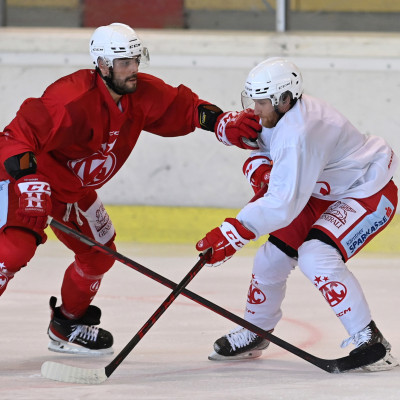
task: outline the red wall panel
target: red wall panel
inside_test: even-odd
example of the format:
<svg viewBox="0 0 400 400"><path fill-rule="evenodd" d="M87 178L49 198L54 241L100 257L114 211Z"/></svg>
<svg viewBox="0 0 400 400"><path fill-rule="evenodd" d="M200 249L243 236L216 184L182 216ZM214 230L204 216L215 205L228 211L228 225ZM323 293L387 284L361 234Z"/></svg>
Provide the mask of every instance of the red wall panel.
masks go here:
<svg viewBox="0 0 400 400"><path fill-rule="evenodd" d="M113 22L119 22L127 24L134 28L161 28L184 28L183 7L184 0L83 0L83 27L96 27L109 24Z"/></svg>

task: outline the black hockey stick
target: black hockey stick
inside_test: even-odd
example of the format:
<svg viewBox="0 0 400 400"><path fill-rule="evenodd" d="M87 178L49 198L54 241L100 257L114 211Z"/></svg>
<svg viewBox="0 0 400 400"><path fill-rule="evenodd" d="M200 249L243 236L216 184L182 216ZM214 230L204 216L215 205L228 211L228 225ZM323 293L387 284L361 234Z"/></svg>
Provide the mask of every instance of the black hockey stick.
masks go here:
<svg viewBox="0 0 400 400"><path fill-rule="evenodd" d="M340 373L361 367L375 362L383 358L386 353L386 349L382 344L378 343L368 347L368 350L362 351L357 354L336 359L325 359L319 358L300 349L287 342L239 317L225 309L190 291L185 288L181 293L186 297L239 325L251 331L310 363L321 369L330 373ZM111 255L117 260L131 268L164 285L172 289L178 286L174 282L132 260L113 250L53 219L49 218L49 224L54 227L103 253Z"/></svg>
<svg viewBox="0 0 400 400"><path fill-rule="evenodd" d="M54 362L46 362L42 365L41 372L44 377L59 381L75 383L96 384L104 382L115 370L134 348L178 296L197 274L207 262L211 254L211 248L204 255L200 253L200 259L182 280L179 284L174 287L172 291L168 296L136 334L120 352L106 367L97 369L85 369Z"/></svg>

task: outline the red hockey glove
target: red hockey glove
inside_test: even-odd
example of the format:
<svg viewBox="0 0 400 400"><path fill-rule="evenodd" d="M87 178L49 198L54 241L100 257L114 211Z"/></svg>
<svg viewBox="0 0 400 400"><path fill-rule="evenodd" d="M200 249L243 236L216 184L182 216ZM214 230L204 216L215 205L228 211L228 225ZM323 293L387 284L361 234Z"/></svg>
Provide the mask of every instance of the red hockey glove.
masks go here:
<svg viewBox="0 0 400 400"><path fill-rule="evenodd" d="M259 122L259 117L257 117L252 109L247 109L240 112L227 112L220 115L217 119L215 126L215 132L217 139L226 145L234 145L240 148L253 150L258 148L257 140L258 134L262 128Z"/></svg>
<svg viewBox="0 0 400 400"><path fill-rule="evenodd" d="M31 174L23 177L16 181L15 186L15 190L19 198L19 207L16 214L19 219L33 229L42 230L47 226L47 218L51 211L52 206L50 197L51 193L50 185L45 180L43 176L35 174Z"/></svg>
<svg viewBox="0 0 400 400"><path fill-rule="evenodd" d="M270 175L272 168L272 161L268 157L262 156L255 156L247 159L243 166L243 174L245 175L252 187L254 192L255 193L259 192L260 189L269 184Z"/></svg>
<svg viewBox="0 0 400 400"><path fill-rule="evenodd" d="M196 244L196 250L203 252L209 248L212 248L213 253L208 263L204 265L215 267L220 265L231 258L236 251L240 249L251 240L255 238L255 234L246 228L235 218L227 218L221 225L221 226L212 230L202 239Z"/></svg>

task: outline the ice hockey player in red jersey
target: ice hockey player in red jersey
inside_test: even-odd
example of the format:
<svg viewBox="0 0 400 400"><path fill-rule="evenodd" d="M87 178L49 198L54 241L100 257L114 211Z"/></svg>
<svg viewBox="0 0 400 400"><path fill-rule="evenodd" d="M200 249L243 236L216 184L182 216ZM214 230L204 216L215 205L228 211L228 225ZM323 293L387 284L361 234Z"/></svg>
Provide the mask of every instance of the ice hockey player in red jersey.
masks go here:
<svg viewBox="0 0 400 400"><path fill-rule="evenodd" d="M269 233L268 241L260 248L255 257L244 319L266 330L272 331L282 317L281 304L285 296L286 282L292 269L297 266L321 293L341 322L350 336L343 344L355 343L354 354L377 342L383 343L388 351L384 359L364 368L373 371L393 368L399 362L390 354L391 346L376 326L360 285L345 263L386 227L393 218L397 205L397 188L392 179L399 160L382 137L363 135L341 114L323 101L303 93L303 82L300 69L288 60L280 58L270 58L256 66L249 73L242 96L242 102L246 108L249 100L253 101L255 114L259 116L263 126L257 142L259 147L245 163L243 170L255 191L268 189L263 196L245 206L235 218L227 218L220 227L214 229L198 242L196 248L201 251L211 247L214 253L209 264L216 266L227 260L248 242ZM258 357L268 345L267 341L240 326L214 342L214 352L208 357L212 360L230 360Z"/></svg>
<svg viewBox="0 0 400 400"><path fill-rule="evenodd" d="M9 282L19 270L27 264L34 255L38 245L46 241L45 229L49 215L114 249L115 229L96 191L115 175L128 158L143 130L162 137L174 137L188 134L199 128L214 132L217 138L243 148L250 148L261 126L252 112L223 112L220 108L201 99L186 86L172 87L154 76L138 72L139 64L148 62L148 52L133 29L124 24L115 23L95 29L90 41L90 54L96 69L84 69L63 77L48 87L40 98L30 98L23 102L16 116L0 135L0 295L4 292ZM112 353L113 338L111 333L99 327L101 311L91 303L99 289L103 276L113 265L115 260L58 231L54 231L58 239L74 252L75 258L65 272L61 290L61 305L56 307L57 299L51 296L50 303L52 313L48 331L50 339L49 350L73 353Z"/></svg>

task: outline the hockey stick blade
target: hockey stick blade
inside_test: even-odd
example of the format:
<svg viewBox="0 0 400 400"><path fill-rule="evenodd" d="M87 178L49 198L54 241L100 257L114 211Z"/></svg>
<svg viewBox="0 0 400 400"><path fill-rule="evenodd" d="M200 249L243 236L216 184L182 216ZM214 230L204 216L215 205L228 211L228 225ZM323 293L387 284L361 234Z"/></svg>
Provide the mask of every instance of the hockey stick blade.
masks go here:
<svg viewBox="0 0 400 400"><path fill-rule="evenodd" d="M386 355L386 350L385 346L381 343L376 343L359 352L342 358L331 360L321 360L321 362L326 361L326 366L325 371L332 373L339 373L361 368L366 365L371 364L380 360Z"/></svg>
<svg viewBox="0 0 400 400"><path fill-rule="evenodd" d="M386 353L385 347L379 343L369 347L366 351L336 359L325 359L317 357L295 346L264 330L210 301L184 288L181 294L236 324L241 326L264 338L321 369L330 373L340 373L359 368L373 363L383 358ZM176 283L121 254L107 247L71 228L49 217L49 225L56 228L105 254L112 255L115 259L142 274L172 289L176 287Z"/></svg>
<svg viewBox="0 0 400 400"><path fill-rule="evenodd" d="M41 371L42 376L52 380L70 383L91 384L100 384L105 381L108 377L106 374L105 368L93 369L89 369L81 368L63 364L57 362L47 361L42 364Z"/></svg>

